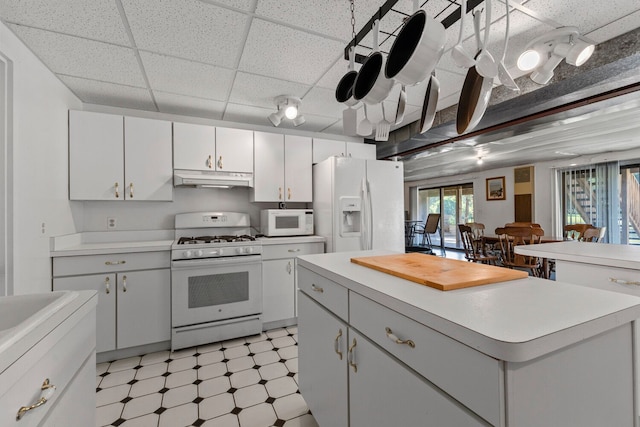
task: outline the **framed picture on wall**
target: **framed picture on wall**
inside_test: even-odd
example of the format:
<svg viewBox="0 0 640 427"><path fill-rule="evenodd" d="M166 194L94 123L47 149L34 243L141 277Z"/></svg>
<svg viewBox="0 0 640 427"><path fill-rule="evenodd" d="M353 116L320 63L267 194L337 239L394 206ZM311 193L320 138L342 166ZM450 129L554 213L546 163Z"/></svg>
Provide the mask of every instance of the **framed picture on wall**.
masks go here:
<svg viewBox="0 0 640 427"><path fill-rule="evenodd" d="M505 182L505 178L503 175L502 177L486 178L486 200L506 200Z"/></svg>

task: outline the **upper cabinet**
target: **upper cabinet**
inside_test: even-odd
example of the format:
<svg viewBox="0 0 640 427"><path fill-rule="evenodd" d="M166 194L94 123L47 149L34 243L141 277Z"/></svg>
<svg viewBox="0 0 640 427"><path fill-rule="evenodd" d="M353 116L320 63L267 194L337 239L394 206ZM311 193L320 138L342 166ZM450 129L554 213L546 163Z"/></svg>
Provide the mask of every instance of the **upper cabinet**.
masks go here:
<svg viewBox="0 0 640 427"><path fill-rule="evenodd" d="M254 187L251 194L252 202L312 202L312 138L260 132L254 132L255 143L254 152L255 163L254 174Z"/></svg>
<svg viewBox="0 0 640 427"><path fill-rule="evenodd" d="M165 121L80 111L69 111L69 187L71 200L139 200L172 201L172 153L171 122Z"/></svg>
<svg viewBox="0 0 640 427"><path fill-rule="evenodd" d="M331 156L342 156L376 160L376 146L372 144L368 144L356 142L349 142L316 138L313 138L313 164L318 163L326 159Z"/></svg>
<svg viewBox="0 0 640 427"><path fill-rule="evenodd" d="M253 173L253 132L248 130L222 128L204 125L181 123L173 123L174 137L174 169L209 171L240 172Z"/></svg>

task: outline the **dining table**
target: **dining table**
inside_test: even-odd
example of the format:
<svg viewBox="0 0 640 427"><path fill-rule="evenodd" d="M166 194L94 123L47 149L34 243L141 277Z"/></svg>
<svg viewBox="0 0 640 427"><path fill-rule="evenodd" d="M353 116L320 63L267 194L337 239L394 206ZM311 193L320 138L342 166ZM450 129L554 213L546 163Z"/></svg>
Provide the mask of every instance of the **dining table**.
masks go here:
<svg viewBox="0 0 640 427"><path fill-rule="evenodd" d="M499 243L499 235L495 234L486 234L481 236L482 246L484 249L488 244L492 246ZM540 236L540 244L562 242L566 240L563 236L545 235ZM542 268L542 275L544 279L549 279L551 271L549 262L549 258L542 258L541 266Z"/></svg>

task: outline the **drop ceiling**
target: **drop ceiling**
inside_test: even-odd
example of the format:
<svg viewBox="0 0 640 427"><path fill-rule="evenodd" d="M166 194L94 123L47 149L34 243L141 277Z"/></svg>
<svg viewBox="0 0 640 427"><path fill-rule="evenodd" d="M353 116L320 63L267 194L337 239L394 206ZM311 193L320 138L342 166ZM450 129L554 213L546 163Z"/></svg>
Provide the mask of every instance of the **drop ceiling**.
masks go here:
<svg viewBox="0 0 640 427"><path fill-rule="evenodd" d="M73 92L85 103L136 109L269 126L268 115L275 110L274 97L285 94L300 97L306 122L297 129L342 135L342 107L334 98L335 87L348 67L342 52L352 37L348 0L283 1L279 0L40 0L1 0L0 18L43 62ZM598 44L637 28L640 21L640 2L636 0L530 0L519 2L511 13L511 36L505 64L519 77L513 66L518 55L529 40L559 26L575 26L586 36ZM441 86L438 111L457 104L466 71L453 65L449 52L456 41L460 27L458 22L447 29L446 50L436 70ZM495 57L501 57L505 3L494 0L492 8L493 21L489 49ZM401 0L381 21L381 31L395 33L413 6L412 0ZM418 119L426 84L408 88L408 103L404 125ZM356 32L375 13L384 1L355 0ZM429 14L441 20L460 6L452 0L429 0L423 5ZM466 50L475 51L470 18L463 29ZM358 52L367 56L372 43L370 34L359 45ZM394 110L399 90L397 85L385 104L388 110ZM388 51L393 40L393 36L382 44L381 51ZM284 120L280 127L294 127Z"/></svg>

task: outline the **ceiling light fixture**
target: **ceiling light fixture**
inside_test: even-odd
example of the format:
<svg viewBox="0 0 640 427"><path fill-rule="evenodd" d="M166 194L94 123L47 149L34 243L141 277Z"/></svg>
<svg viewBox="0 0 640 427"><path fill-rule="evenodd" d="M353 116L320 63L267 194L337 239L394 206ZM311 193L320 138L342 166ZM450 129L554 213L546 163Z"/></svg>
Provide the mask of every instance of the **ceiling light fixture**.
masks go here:
<svg viewBox="0 0 640 427"><path fill-rule="evenodd" d="M524 51L519 57L517 61L517 67L522 71L533 71L530 76L533 81L540 84L547 84L554 75L554 70L561 61L565 59L567 63L576 66L580 66L586 62L594 52L595 45L581 38L577 27L562 27L557 29L550 31L534 39L528 43Z"/></svg>
<svg viewBox="0 0 640 427"><path fill-rule="evenodd" d="M297 97L283 95L275 98L274 101L278 109L278 111L269 115L268 117L273 126L277 127L285 117L288 119L293 121L294 126L298 126L306 122L305 117L299 114L299 109L301 105L301 99Z"/></svg>
<svg viewBox="0 0 640 427"><path fill-rule="evenodd" d="M483 163L483 159L482 157L478 157L477 162L478 165L482 165Z"/></svg>

